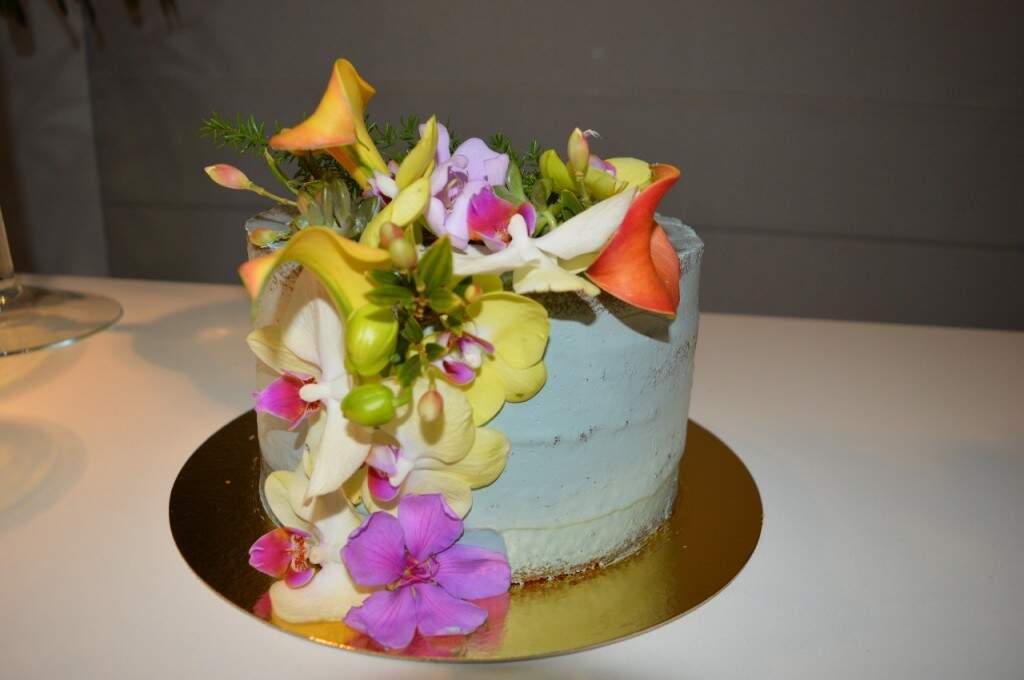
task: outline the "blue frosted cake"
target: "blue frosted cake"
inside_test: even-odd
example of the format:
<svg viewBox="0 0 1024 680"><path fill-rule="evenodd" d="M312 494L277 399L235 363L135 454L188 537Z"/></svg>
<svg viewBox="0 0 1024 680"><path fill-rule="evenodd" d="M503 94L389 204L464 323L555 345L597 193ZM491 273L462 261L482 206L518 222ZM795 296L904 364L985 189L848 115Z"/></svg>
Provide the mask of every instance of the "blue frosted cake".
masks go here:
<svg viewBox="0 0 1024 680"><path fill-rule="evenodd" d="M338 619L386 648L405 648L415 636L469 634L487 619L483 601L507 592L511 584L601 567L635 552L670 514L675 500L677 468L684 446L698 322L698 283L703 245L691 229L654 211L680 174L676 168L628 157L601 159L589 147L597 133L573 130L564 156L535 144L518 154L505 137L457 139L435 119L405 119L399 128L369 123L364 110L374 91L347 60L336 61L321 102L310 118L267 139L251 118L242 131L215 117L206 130L223 141L243 138L261 153L286 196L258 187L232 165L208 166L209 177L224 187L251 190L279 204L246 224L251 253L239 272L254 301L254 329L247 342L258 359L260 381L255 394L259 440L266 471L264 502L278 528L255 540L249 564L277 579L269 591L273 615L289 623Z"/></svg>

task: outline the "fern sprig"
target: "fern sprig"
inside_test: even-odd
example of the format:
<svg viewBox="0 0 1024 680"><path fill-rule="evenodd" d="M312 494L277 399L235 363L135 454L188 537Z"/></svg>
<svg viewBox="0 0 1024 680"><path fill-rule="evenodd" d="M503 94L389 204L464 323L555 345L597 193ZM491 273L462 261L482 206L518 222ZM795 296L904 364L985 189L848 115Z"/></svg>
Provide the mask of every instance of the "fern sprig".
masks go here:
<svg viewBox="0 0 1024 680"><path fill-rule="evenodd" d="M265 124L257 121L251 114L246 119L236 113L234 121L224 117L215 111L210 117L203 120L200 129L200 135L211 140L220 147L231 147L241 154L252 153L261 154L268 146L268 139L265 133Z"/></svg>

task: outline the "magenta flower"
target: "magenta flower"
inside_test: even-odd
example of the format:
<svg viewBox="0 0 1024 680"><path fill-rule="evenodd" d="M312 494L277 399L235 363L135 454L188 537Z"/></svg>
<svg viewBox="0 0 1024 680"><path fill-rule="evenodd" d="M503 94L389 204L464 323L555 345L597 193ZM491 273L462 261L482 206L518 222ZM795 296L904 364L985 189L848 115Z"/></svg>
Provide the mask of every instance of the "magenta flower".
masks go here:
<svg viewBox="0 0 1024 680"><path fill-rule="evenodd" d="M316 569L308 560L312 540L310 534L300 529L279 527L261 536L250 548L250 565L263 573L285 581L289 587L298 588L306 585L314 576Z"/></svg>
<svg viewBox="0 0 1024 680"><path fill-rule="evenodd" d="M457 335L447 331L439 335L436 342L449 350L432 364L441 371L450 382L459 385L465 385L470 383L476 378L476 373L481 366L485 355L493 355L495 351L494 345L484 339L467 332Z"/></svg>
<svg viewBox="0 0 1024 680"><path fill-rule="evenodd" d="M318 411L321 405L319 400L307 401L301 397L302 387L316 382L314 378L285 372L259 392L253 393L256 401L255 407L258 412L265 412L285 420L289 422L289 430L294 430L307 416Z"/></svg>
<svg viewBox="0 0 1024 680"><path fill-rule="evenodd" d="M353 580L361 587L380 587L362 605L350 609L344 620L346 624L366 634L385 647L399 649L407 647L417 631L424 636L465 635L477 629L487 618L486 610L465 600L486 598L508 592L511 574L505 555L473 546L456 544L463 532L463 522L448 506L440 494L404 496L399 504L397 518L383 512L375 512L352 534L342 552L342 558Z"/></svg>
<svg viewBox="0 0 1024 680"><path fill-rule="evenodd" d="M473 196L469 203L468 220L468 230L471 239L480 239L492 252L504 249L511 239L508 229L512 217L517 214L521 215L526 222L528 236L534 233L536 222L536 212L532 204L528 202L516 205L497 196L490 187L486 187Z"/></svg>

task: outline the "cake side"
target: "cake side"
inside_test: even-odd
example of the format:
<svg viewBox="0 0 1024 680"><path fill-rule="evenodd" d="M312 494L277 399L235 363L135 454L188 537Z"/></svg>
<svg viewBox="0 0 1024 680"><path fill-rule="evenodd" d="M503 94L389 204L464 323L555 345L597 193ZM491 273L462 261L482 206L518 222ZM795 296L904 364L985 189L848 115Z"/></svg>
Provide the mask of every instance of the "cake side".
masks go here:
<svg viewBox="0 0 1024 680"><path fill-rule="evenodd" d="M698 286L703 245L693 230L672 219L658 218L677 246L682 268L679 311L674 320L637 310L603 294L594 300L565 295L545 302L551 316L551 339L544 362L549 366L548 381L526 409L507 404L491 424L510 434L511 448L505 472L492 485L475 491L473 508L466 518L467 532L496 532L504 542L516 581L569 573L590 564L610 562L630 552L669 516L675 496L677 467L684 448L698 326Z"/></svg>

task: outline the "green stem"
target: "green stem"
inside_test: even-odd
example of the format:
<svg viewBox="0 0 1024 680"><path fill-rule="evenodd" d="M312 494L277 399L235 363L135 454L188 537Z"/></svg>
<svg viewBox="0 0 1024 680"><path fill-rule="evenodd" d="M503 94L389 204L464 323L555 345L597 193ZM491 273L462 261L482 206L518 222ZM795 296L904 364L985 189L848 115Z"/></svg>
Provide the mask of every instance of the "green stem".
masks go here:
<svg viewBox="0 0 1024 680"><path fill-rule="evenodd" d="M297 203L291 200L274 194L257 185L250 183L247 189L261 196L275 201L281 204L290 206L297 207Z"/></svg>
<svg viewBox="0 0 1024 680"><path fill-rule="evenodd" d="M286 177L280 168L276 160L270 152L266 149L264 149L263 154L266 162L273 175L289 190L294 194L298 193L297 189L293 186L291 181Z"/></svg>

